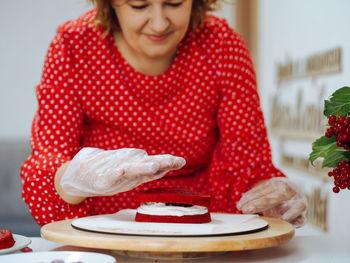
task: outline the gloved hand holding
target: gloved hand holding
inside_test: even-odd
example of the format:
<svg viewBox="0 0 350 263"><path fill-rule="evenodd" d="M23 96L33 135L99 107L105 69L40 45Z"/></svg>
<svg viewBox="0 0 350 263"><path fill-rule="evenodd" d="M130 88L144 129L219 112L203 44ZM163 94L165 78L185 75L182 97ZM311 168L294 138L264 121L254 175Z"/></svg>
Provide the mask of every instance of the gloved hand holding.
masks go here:
<svg viewBox="0 0 350 263"><path fill-rule="evenodd" d="M82 197L103 195L107 196L130 190L146 182L152 181L160 178L170 171L182 168L186 163L184 158L174 156L167 154L150 156L144 150L132 148L125 148L114 150L103 150L96 148L92 148L86 147L79 151L72 160L62 176L60 183L62 190L67 194L71 196L78 196Z"/></svg>
<svg viewBox="0 0 350 263"><path fill-rule="evenodd" d="M307 201L303 194L286 178L271 178L273 179L266 180L255 186L250 190L243 194L241 198L237 204L237 208L243 212L252 214L256 213L260 213L264 216L279 218L289 222L298 227L302 226L305 222L305 217L307 206Z"/></svg>

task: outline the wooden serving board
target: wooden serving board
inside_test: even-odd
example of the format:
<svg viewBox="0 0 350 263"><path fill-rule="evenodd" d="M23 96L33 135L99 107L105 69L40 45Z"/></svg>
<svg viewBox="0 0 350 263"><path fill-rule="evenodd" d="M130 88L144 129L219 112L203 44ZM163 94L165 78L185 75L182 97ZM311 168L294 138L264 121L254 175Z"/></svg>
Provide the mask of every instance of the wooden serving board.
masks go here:
<svg viewBox="0 0 350 263"><path fill-rule="evenodd" d="M99 233L77 230L71 226L72 220L59 221L47 224L41 228L41 233L42 237L48 240L68 245L91 248L111 250L123 255L161 258L164 257L182 257L194 257L207 256L211 254L216 254L221 252L249 250L277 246L290 240L294 234L294 227L290 224L281 220L272 218L262 217L269 225L267 229L255 233L234 235L217 236L183 237L168 237L146 236L123 235Z"/></svg>

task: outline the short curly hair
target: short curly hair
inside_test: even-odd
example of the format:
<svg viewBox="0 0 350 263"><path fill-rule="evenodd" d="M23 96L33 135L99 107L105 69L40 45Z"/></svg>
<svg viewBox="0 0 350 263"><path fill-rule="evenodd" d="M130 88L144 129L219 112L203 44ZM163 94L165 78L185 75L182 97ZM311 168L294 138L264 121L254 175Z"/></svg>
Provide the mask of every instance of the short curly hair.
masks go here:
<svg viewBox="0 0 350 263"><path fill-rule="evenodd" d="M86 0L95 6L97 10L96 14L94 18L91 22L97 27L101 26L103 30L103 37L107 36L109 33L119 31L120 28L117 17L111 3L113 0ZM190 26L193 30L197 28L197 26L201 24L205 18L208 11L212 11L216 10L219 6L219 0L193 0L192 11L190 23Z"/></svg>

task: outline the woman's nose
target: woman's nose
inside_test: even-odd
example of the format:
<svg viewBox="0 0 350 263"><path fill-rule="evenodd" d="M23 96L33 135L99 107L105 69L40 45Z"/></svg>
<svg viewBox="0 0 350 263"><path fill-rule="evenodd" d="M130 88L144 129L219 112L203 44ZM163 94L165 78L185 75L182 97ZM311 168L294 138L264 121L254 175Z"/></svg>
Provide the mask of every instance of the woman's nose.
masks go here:
<svg viewBox="0 0 350 263"><path fill-rule="evenodd" d="M165 32L168 27L170 23L170 22L167 16L162 7L154 7L150 19L150 26L152 30L156 33L160 33Z"/></svg>

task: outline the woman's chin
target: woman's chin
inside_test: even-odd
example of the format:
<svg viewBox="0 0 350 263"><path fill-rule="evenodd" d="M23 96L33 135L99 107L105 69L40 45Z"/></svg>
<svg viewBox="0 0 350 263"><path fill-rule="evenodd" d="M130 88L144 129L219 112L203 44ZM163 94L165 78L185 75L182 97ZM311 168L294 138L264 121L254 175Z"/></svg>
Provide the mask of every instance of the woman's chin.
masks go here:
<svg viewBox="0 0 350 263"><path fill-rule="evenodd" d="M164 49L157 47L159 48L151 48L144 52L144 53L148 58L153 59L160 59L168 57L173 55L176 51L177 50L168 50Z"/></svg>

